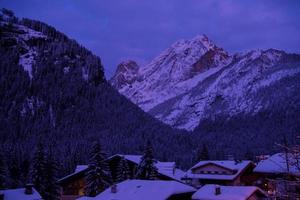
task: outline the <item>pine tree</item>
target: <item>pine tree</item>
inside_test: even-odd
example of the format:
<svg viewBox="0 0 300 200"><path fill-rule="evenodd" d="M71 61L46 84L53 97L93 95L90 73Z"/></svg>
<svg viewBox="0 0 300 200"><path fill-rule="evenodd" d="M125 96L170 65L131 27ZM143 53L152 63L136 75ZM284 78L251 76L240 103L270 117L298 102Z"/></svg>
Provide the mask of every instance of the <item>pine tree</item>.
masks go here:
<svg viewBox="0 0 300 200"><path fill-rule="evenodd" d="M149 180L153 180L156 179L158 172L158 171L155 165L156 161L153 156L153 152L151 143L148 141L144 150L144 153L138 166L136 176L137 179Z"/></svg>
<svg viewBox="0 0 300 200"><path fill-rule="evenodd" d="M32 172L32 181L35 187L40 194L43 195L44 188L43 184L45 179L45 171L44 173L45 165L45 154L44 150L43 145L42 143L38 143L36 150L33 157Z"/></svg>
<svg viewBox="0 0 300 200"><path fill-rule="evenodd" d="M58 164L52 152L52 149L50 148L48 153L46 157L45 165L44 170L45 178L43 182L44 194L44 196L43 196L45 200L59 200L59 187L57 184L57 180Z"/></svg>
<svg viewBox="0 0 300 200"><path fill-rule="evenodd" d="M248 149L247 147L246 152L244 156L245 159L250 160L254 160L254 155L252 151L251 151L249 147Z"/></svg>
<svg viewBox="0 0 300 200"><path fill-rule="evenodd" d="M86 195L89 196L94 197L112 184L112 180L110 171L107 162L105 161L106 155L102 150L101 146L99 142L95 142L92 148L92 150L90 156L89 170L87 174L86 179L87 184L85 190Z"/></svg>
<svg viewBox="0 0 300 200"><path fill-rule="evenodd" d="M197 160L198 162L202 160L209 160L209 155L207 147L205 144L203 144L202 149L198 151L198 156Z"/></svg>
<svg viewBox="0 0 300 200"><path fill-rule="evenodd" d="M130 171L129 166L127 160L123 157L122 157L119 162L116 170L116 182L118 182L118 183L131 178L130 175Z"/></svg>
<svg viewBox="0 0 300 200"><path fill-rule="evenodd" d="M7 177L7 172L5 162L4 156L0 153L0 190L3 189L5 189Z"/></svg>

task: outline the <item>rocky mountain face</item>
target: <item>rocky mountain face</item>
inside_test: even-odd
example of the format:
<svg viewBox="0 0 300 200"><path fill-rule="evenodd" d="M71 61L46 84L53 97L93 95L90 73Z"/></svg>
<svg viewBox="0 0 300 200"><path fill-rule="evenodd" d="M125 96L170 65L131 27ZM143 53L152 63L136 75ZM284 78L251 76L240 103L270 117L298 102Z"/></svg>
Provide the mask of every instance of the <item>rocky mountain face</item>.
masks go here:
<svg viewBox="0 0 300 200"><path fill-rule="evenodd" d="M264 111L290 105L297 108L300 108L300 94L296 91L300 91L300 55L287 53L274 49L249 51L249 52L230 55L221 48L218 47L204 35L188 40L183 40L176 42L147 65L139 69L135 76L135 81L119 87L116 87L114 77L118 76L119 72L117 71L111 82L119 91L134 103L160 120L174 127L191 131L200 125L203 120L213 120L221 116L225 116L228 120L242 114L252 116ZM289 111L294 112L295 108L288 108Z"/></svg>
<svg viewBox="0 0 300 200"><path fill-rule="evenodd" d="M134 82L137 81L139 69L139 67L135 61L130 60L120 63L117 67L116 73L115 75L112 79L111 83L113 84L116 89L120 89L128 85L130 85Z"/></svg>

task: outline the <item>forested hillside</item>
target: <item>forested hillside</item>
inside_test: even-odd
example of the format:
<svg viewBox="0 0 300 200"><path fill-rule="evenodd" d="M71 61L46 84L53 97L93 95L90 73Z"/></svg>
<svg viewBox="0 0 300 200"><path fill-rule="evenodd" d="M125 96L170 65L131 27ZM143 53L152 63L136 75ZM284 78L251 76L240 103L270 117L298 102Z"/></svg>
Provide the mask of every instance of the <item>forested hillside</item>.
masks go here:
<svg viewBox="0 0 300 200"><path fill-rule="evenodd" d="M145 113L110 86L105 79L102 65L99 58L73 40L44 23L28 19L18 19L9 10L5 10L1 16L0 27L0 118L0 150L4 155L7 163L10 186L22 185L30 179L31 159L37 143L41 142L47 150L52 149L59 164L59 176L71 172L77 164L87 163L87 153L90 149L91 141L100 140L108 154L119 153L140 153L145 141L149 139L153 143L155 156L162 160L174 160L185 166L189 166L191 155L188 153L192 147L189 136L167 126Z"/></svg>

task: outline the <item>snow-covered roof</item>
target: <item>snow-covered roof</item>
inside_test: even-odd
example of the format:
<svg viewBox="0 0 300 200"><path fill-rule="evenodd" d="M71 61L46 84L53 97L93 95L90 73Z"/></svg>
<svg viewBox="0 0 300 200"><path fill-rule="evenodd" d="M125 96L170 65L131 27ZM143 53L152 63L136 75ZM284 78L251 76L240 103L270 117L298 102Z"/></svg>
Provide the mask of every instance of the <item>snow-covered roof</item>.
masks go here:
<svg viewBox="0 0 300 200"><path fill-rule="evenodd" d="M75 174L76 172L80 172L87 169L88 167L88 165L77 165L75 170Z"/></svg>
<svg viewBox="0 0 300 200"><path fill-rule="evenodd" d="M267 159L259 162L254 170L254 172L265 173L288 173L287 166L286 158L284 153L278 153L273 155ZM289 173L298 174L300 174L300 169L297 168L295 163L296 159L290 154L288 154Z"/></svg>
<svg viewBox="0 0 300 200"><path fill-rule="evenodd" d="M266 196L264 192L257 187L255 186L218 186L220 189L221 193L218 195L214 194L217 186L209 183L208 185L205 185L198 190L197 192L192 195L192 199L195 200L247 200L253 193L258 192L262 194L260 195Z"/></svg>
<svg viewBox="0 0 300 200"><path fill-rule="evenodd" d="M88 165L77 165L75 171L72 173L65 176L58 180L58 183L62 183L67 180L71 179L77 176L81 176L81 174L82 174L88 169Z"/></svg>
<svg viewBox="0 0 300 200"><path fill-rule="evenodd" d="M25 194L25 188L19 188L17 189L12 189L4 190L0 190L0 194L3 193L4 195L4 200L42 200L42 198L38 192L33 188L32 187L33 193L34 194Z"/></svg>
<svg viewBox="0 0 300 200"><path fill-rule="evenodd" d="M197 191L193 187L180 183L176 181L162 181L156 180L152 181L146 180L128 180L117 184L117 193L112 193L110 187L103 192L93 198L89 197L82 197L78 199L83 200L154 200L152 199L159 200L164 200L175 194L190 193Z"/></svg>
<svg viewBox="0 0 300 200"><path fill-rule="evenodd" d="M218 161L220 160L212 161L214 160L209 160L207 161L201 161L199 162L191 168L189 169L185 175L185 177L190 178L206 179L223 180L233 180L242 172L252 163L253 165L253 162L251 161L245 160L237 162L235 161L230 160L226 160ZM233 174L196 174L192 173L192 170L210 164L214 165L230 170L235 171L235 173Z"/></svg>

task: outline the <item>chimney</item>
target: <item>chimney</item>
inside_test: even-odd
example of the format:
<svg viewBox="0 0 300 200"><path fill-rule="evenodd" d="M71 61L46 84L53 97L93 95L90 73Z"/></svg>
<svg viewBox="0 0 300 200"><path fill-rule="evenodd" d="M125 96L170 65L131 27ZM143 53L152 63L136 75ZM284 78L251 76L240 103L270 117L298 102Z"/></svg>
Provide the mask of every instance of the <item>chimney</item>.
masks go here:
<svg viewBox="0 0 300 200"><path fill-rule="evenodd" d="M221 193L221 187L219 185L215 185L215 195L220 195Z"/></svg>
<svg viewBox="0 0 300 200"><path fill-rule="evenodd" d="M115 184L111 186L111 193L117 193L117 185Z"/></svg>
<svg viewBox="0 0 300 200"><path fill-rule="evenodd" d="M4 193L1 192L0 195L0 200L4 200Z"/></svg>
<svg viewBox="0 0 300 200"><path fill-rule="evenodd" d="M33 194L33 184L26 184L25 187L25 193L26 195L30 195Z"/></svg>

